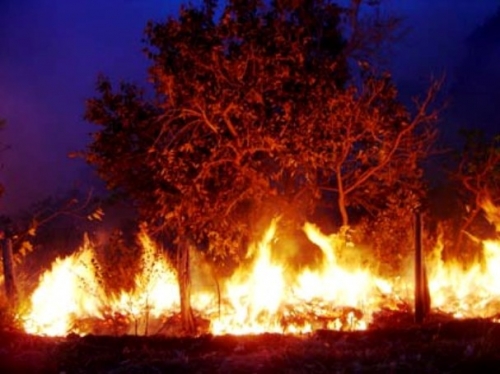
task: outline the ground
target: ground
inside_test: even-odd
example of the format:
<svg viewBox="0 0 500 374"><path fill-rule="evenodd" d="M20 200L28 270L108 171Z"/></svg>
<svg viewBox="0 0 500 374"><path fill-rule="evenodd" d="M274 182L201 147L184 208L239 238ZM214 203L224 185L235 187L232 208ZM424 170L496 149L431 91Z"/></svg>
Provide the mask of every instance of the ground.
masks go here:
<svg viewBox="0 0 500 374"><path fill-rule="evenodd" d="M218 336L204 335L196 337L136 336L102 336L90 335L82 337L71 335L64 338L37 337L14 331L4 331L0 333L0 373L192 373L417 373L496 373L500 372L500 325L488 320L445 320L433 319L419 326L414 325L395 315L367 331L341 332L322 330L306 335L298 336L271 334L252 336Z"/></svg>

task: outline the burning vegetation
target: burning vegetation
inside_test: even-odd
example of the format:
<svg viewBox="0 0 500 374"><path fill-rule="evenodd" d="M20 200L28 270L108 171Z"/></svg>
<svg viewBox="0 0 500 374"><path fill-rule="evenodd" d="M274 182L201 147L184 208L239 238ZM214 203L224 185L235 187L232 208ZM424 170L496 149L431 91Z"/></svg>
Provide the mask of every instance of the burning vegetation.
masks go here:
<svg viewBox="0 0 500 374"><path fill-rule="evenodd" d="M225 279L215 279L203 259L193 253L191 271L192 287L191 302L200 333L224 334L305 333L324 329L348 331L367 329L381 314L407 312L413 310L414 281L411 269L401 269L401 276L389 278L377 273L375 263L367 257L370 251L346 240L343 234L325 234L315 225L307 223L302 227L306 236L321 254L320 261L296 264L289 253L278 253L280 238L279 219L274 219L258 241L249 245L246 262ZM18 316L27 333L52 336L65 336L71 333L82 334L178 334L178 321L180 309L179 289L175 267L144 231L138 236L142 250L140 271L135 274L133 286L130 290L107 291L99 277L99 268L91 243L86 239L80 250L67 257L56 259L49 270L43 273L38 285L30 298L29 308ZM441 254L442 246L438 240L434 249L427 252L426 259L433 313L442 313L457 318L496 318L500 311L500 241L483 240L481 261L465 267L461 264L443 262ZM491 216L496 216L496 208L488 204Z"/></svg>
<svg viewBox="0 0 500 374"><path fill-rule="evenodd" d="M400 23L396 18L381 18L377 1L353 0L347 9L331 1L227 1L218 17L216 1L204 0L202 7L184 6L179 17L147 25L146 38L151 91L123 82L117 88L105 77L98 78L97 96L86 101L85 119L99 126L88 146L80 155L96 170L116 199L132 206L134 229L139 231L132 242L116 234L104 247L84 236L80 250L54 259L23 298L14 285L14 264L37 253L30 242L45 219L34 220L22 233L5 232L3 252L4 281L16 324L27 334L53 337L85 335L88 342L95 335L122 335L209 336L221 344L234 335L247 339L285 339L296 348L331 359L319 349L314 338L303 345L299 337L314 336L346 360L353 360L349 350L320 336L326 332L347 341L346 331L372 338L377 330L389 330L394 324L408 327L413 311L419 324L429 315L451 321L483 318L494 331L500 312L500 152L499 139L486 140L478 133L467 133L464 148L447 168L446 181L429 181L429 159L435 152L438 130L436 100L442 82L432 81L428 90L409 107L402 104L390 74L382 69L376 54ZM187 353L179 358L170 350L169 360L186 363L211 361L210 354ZM422 368L419 354L403 355L398 347L392 347L406 365ZM445 343L444 351L476 352L479 347ZM378 356L365 346L359 355L371 362ZM103 209L84 214L94 220L102 219ZM296 351L280 356L290 368ZM441 333L441 324L431 326L433 339ZM127 346L116 356L128 362ZM63 211L75 214L72 203ZM434 349L425 336L426 350ZM390 364L379 368L387 373Z"/></svg>

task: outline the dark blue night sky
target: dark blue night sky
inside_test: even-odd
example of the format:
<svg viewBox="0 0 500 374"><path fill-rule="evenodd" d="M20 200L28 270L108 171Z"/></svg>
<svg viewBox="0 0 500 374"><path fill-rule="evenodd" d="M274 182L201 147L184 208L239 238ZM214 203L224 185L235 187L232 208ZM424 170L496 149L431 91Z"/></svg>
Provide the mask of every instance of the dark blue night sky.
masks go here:
<svg viewBox="0 0 500 374"><path fill-rule="evenodd" d="M93 95L96 76L101 72L113 78L144 82L147 61L141 52L142 30L149 19L161 20L168 15L175 15L183 0L92 0L78 1L56 0L0 0L0 118L8 119L8 127L3 131L2 139L12 147L2 155L3 168L0 173L7 192L0 202L3 212L10 212L57 191L62 191L75 182L84 182L90 174L82 161L68 159L67 153L84 148L92 127L82 121L85 99ZM500 61L500 32L487 44L495 51L482 62L470 53L475 49L465 40L499 9L499 0L386 0L386 9L407 17L405 24L411 28L411 33L393 52L391 65L400 88L403 92L416 92L432 74L439 75L446 71L449 88L460 98L477 79L467 73L476 66L481 66L483 74L498 80L500 68L492 61ZM474 108L468 108L467 114L456 114L463 118L475 118ZM476 110L490 111L487 106Z"/></svg>

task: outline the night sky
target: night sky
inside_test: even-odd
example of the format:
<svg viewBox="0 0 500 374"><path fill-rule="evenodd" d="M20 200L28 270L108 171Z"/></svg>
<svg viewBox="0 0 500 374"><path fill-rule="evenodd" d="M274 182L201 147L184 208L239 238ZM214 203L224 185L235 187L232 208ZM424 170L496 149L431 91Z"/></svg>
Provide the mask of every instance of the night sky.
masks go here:
<svg viewBox="0 0 500 374"><path fill-rule="evenodd" d="M81 160L68 159L67 153L85 148L93 127L83 122L84 100L94 94L94 86L97 74L101 72L115 79L131 80L140 84L144 82L147 61L141 52L143 29L148 19L160 20L177 12L183 0L92 0L78 1L56 0L0 0L0 116L9 122L1 137L11 148L1 155L3 167L0 171L0 177L7 191L0 201L2 213L14 212L30 203L76 184L85 187L91 173ZM475 55L485 46L469 37L500 7L498 0L387 0L387 9L406 17L406 26L410 27L411 33L402 43L394 48L391 65L402 94L419 92L432 74L439 75L446 71L448 89L457 97L456 103L470 102L471 98L464 94L484 89L476 83L482 79L494 87L495 79L499 79L500 33L487 40L487 47L493 50L482 60ZM483 122L491 120L487 114L495 104L488 105L482 97L476 107L449 111L461 119L481 117ZM481 65L481 77L473 70Z"/></svg>

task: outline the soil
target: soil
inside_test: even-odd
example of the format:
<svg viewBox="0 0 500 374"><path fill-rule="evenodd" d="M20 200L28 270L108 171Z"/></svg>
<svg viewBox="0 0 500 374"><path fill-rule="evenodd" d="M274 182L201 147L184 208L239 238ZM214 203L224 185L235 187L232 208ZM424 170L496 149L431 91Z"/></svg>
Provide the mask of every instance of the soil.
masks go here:
<svg viewBox="0 0 500 374"><path fill-rule="evenodd" d="M195 337L141 336L106 336L88 335L83 337L72 335L62 338L37 337L14 331L0 331L0 373L209 373L439 373L500 373L500 325L490 320L456 320L433 317L421 325L414 325L408 315L386 315L366 331L344 332L320 330L310 334L298 336L277 334L267 334L251 336L221 336L203 335Z"/></svg>

